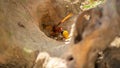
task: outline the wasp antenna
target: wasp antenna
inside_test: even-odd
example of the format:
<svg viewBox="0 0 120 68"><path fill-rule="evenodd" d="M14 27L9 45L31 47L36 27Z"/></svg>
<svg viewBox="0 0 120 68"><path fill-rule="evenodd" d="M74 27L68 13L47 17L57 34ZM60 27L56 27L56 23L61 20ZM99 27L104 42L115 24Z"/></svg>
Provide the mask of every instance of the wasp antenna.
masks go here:
<svg viewBox="0 0 120 68"><path fill-rule="evenodd" d="M63 19L62 19L61 23L63 23L68 19L74 15L71 13L70 13Z"/></svg>
<svg viewBox="0 0 120 68"><path fill-rule="evenodd" d="M68 19L74 15L71 13L70 13L60 21L56 26L58 26L62 23L63 23Z"/></svg>

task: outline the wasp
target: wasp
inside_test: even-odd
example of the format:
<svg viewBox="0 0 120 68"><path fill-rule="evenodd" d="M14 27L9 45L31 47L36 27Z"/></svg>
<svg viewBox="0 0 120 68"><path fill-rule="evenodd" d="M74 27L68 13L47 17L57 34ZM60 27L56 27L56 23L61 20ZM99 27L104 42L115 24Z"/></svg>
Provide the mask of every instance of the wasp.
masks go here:
<svg viewBox="0 0 120 68"><path fill-rule="evenodd" d="M58 24L53 26L52 31L52 33L50 35L55 37L59 35L66 39L70 38L69 37L69 34L67 30L65 30L61 27L60 26L60 25L70 18L70 16L71 18L73 14L71 13L68 14L68 15L61 20Z"/></svg>

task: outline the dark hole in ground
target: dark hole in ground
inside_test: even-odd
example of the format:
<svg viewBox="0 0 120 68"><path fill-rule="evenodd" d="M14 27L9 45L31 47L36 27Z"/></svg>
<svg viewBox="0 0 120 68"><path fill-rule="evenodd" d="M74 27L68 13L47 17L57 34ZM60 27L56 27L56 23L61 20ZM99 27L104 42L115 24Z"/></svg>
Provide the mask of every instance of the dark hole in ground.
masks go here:
<svg viewBox="0 0 120 68"><path fill-rule="evenodd" d="M41 19L41 24L40 22L39 26L41 30L42 31L46 34L45 35L55 40L60 41L66 41L64 40L68 39L69 34L70 30L69 28L70 28L72 24L69 22L70 18L69 18L65 21L62 23L60 22L66 17L60 18L62 20L57 20L56 22L56 20L51 17L53 16L51 16L47 13L48 14L43 15ZM69 14L68 13L68 15L69 15Z"/></svg>
<svg viewBox="0 0 120 68"><path fill-rule="evenodd" d="M24 28L26 27L20 22L18 22L18 26Z"/></svg>
<svg viewBox="0 0 120 68"><path fill-rule="evenodd" d="M74 59L72 56L72 55L68 57L67 60L68 61L73 61Z"/></svg>

